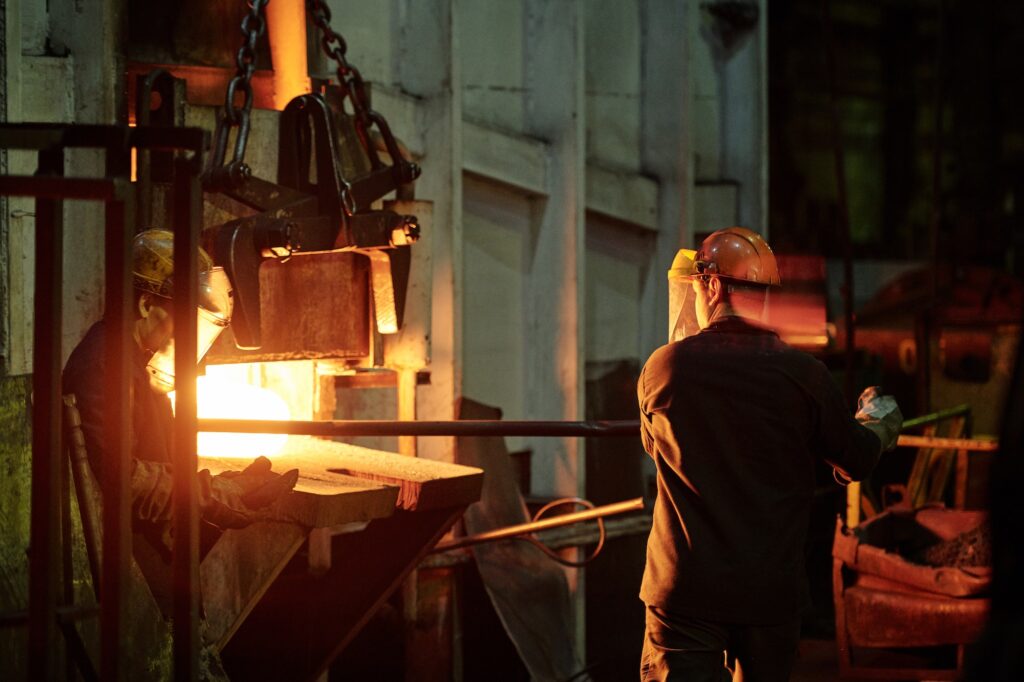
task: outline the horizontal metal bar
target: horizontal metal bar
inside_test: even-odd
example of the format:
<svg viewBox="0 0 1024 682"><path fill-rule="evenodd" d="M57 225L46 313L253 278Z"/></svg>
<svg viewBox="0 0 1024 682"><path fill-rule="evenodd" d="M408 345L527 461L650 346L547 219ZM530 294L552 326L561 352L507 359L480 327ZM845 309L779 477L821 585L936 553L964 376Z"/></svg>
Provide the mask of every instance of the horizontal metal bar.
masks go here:
<svg viewBox="0 0 1024 682"><path fill-rule="evenodd" d="M121 201L128 195L131 185L129 181L121 179L68 178L64 177L4 175L0 177L0 196L20 196L59 200L64 199L78 200Z"/></svg>
<svg viewBox="0 0 1024 682"><path fill-rule="evenodd" d="M209 132L197 127L151 126L132 127L109 125L78 125L35 123L0 124L0 149L39 150L57 148L121 148L138 147L150 149L182 149L200 152L208 145Z"/></svg>
<svg viewBox="0 0 1024 682"><path fill-rule="evenodd" d="M902 427L903 430L931 424L947 419L955 417L968 415L971 411L970 405L965 403L957 406L904 421Z"/></svg>
<svg viewBox="0 0 1024 682"><path fill-rule="evenodd" d="M643 498L638 498L602 506L578 512L569 513L546 519L510 526L456 539L438 544L432 549L431 553L444 552L484 543L517 537L549 529L602 518L607 516L644 510Z"/></svg>
<svg viewBox="0 0 1024 682"><path fill-rule="evenodd" d="M201 152L209 146L210 132L204 129L192 127L164 126L140 126L130 128L128 147L159 150L172 150L176 149Z"/></svg>
<svg viewBox="0 0 1024 682"><path fill-rule="evenodd" d="M0 148L11 149L34 150L75 147L104 147L125 146L127 138L127 127L106 125L75 125L44 123L10 123L0 125Z"/></svg>
<svg viewBox="0 0 1024 682"><path fill-rule="evenodd" d="M199 419L199 432L258 433L327 436L496 436L576 437L638 436L640 432L639 420L582 422L562 421L512 421L490 420L428 421L374 420L342 420L286 421L225 419Z"/></svg>
<svg viewBox="0 0 1024 682"><path fill-rule="evenodd" d="M998 441L971 439L949 438L906 435L900 435L897 445L904 447L921 447L980 452L993 452L999 449Z"/></svg>
<svg viewBox="0 0 1024 682"><path fill-rule="evenodd" d="M626 437L639 435L639 421L630 420L581 422L559 421L512 421L490 420L427 421L373 420L342 420L288 421L223 419L199 419L199 432L257 433L324 436L329 437L352 436L482 436L504 437L515 436L542 437ZM998 441L901 435L897 444L904 447L932 447L946 449L992 452L998 449Z"/></svg>

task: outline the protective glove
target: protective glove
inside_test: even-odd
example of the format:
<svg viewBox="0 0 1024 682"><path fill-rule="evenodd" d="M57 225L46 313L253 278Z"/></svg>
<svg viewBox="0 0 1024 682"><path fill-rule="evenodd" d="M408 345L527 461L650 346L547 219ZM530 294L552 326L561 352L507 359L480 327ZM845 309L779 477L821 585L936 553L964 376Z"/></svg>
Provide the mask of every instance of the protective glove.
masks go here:
<svg viewBox="0 0 1024 682"><path fill-rule="evenodd" d="M265 457L260 457L242 471L229 471L213 476L205 469L199 472L199 504L203 519L222 529L243 528L263 517L261 510L292 489L297 481L299 471L295 468L283 474L272 473L270 460Z"/></svg>
<svg viewBox="0 0 1024 682"><path fill-rule="evenodd" d="M876 434L881 442L883 452L892 451L896 446L899 434L902 427L903 417L895 399L889 395L882 395L880 387L876 386L870 386L863 391L858 400L858 408L854 418L863 426L869 429Z"/></svg>

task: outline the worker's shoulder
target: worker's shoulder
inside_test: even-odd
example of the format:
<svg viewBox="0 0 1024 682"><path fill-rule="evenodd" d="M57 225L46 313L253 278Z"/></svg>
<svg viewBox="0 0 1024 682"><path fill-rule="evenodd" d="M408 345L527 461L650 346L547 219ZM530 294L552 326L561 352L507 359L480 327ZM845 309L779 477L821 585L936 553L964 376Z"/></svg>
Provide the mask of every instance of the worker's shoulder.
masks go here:
<svg viewBox="0 0 1024 682"><path fill-rule="evenodd" d="M103 367L105 360L105 326L102 319L93 324L72 351L66 363L63 374L65 382L75 379L83 372L95 373Z"/></svg>
<svg viewBox="0 0 1024 682"><path fill-rule="evenodd" d="M648 378L655 376L667 377L682 371L690 372L694 364L701 365L701 358L705 352L701 344L696 342L696 336L685 339L668 343L657 348L649 357L644 365L643 372Z"/></svg>
<svg viewBox="0 0 1024 682"><path fill-rule="evenodd" d="M831 373L827 366L818 358L805 351L793 348L787 345L776 357L777 366L786 374L807 386L818 387L812 390L818 390L822 385L832 381Z"/></svg>
<svg viewBox="0 0 1024 682"><path fill-rule="evenodd" d="M676 359L688 353L690 349L686 348L690 339L672 342L661 346L654 350L648 359L645 366L652 367L671 363Z"/></svg>

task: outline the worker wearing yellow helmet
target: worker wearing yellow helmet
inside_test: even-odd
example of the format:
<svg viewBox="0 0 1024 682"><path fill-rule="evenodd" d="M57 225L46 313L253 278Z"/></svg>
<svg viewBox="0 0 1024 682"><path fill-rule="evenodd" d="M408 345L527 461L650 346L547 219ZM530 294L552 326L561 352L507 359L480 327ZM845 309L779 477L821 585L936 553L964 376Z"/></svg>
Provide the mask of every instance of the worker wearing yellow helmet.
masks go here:
<svg viewBox="0 0 1024 682"><path fill-rule="evenodd" d="M789 347L761 323L768 295L781 282L775 256L762 236L744 227L731 227L711 233L696 250L680 250L669 272L669 343L653 352L639 376L638 391L643 446L656 463L658 491L640 596L647 608L641 679L719 680L739 667L747 680L788 680L798 641L800 612L807 602L803 554L818 459L831 464L840 483L861 479L871 471L883 451L894 447L902 419L895 401L874 387L865 390L858 413L853 416L825 366L810 355Z"/></svg>
<svg viewBox="0 0 1024 682"><path fill-rule="evenodd" d="M162 609L169 614L171 595L169 564L172 479L170 464L173 414L168 392L174 388L173 264L173 234L165 230L149 229L136 235L132 250L132 271L135 294L132 331L135 344L131 376L132 460L130 481L134 532L133 553ZM293 470L282 476L273 473L268 459L261 457L242 472L229 472L212 477L208 470L199 471L198 499L203 520L218 528L240 528L261 517L260 508L293 487L298 473ZM93 325L69 357L63 375L63 391L76 397L90 467L99 480L109 454L103 430L106 395L105 347L106 321L102 320ZM199 261L198 362L230 321L231 307L230 285L222 269L213 266L211 258L200 248Z"/></svg>
<svg viewBox="0 0 1024 682"><path fill-rule="evenodd" d="M137 294L137 315L133 329L133 335L138 345L151 356L147 364L151 387L157 391L166 393L174 389L174 349L172 303L173 281L173 234L167 230L154 230L143 231L134 240L132 252L132 270L133 284ZM206 251L200 248L198 255L198 272L199 276L197 321L198 339L198 361L202 358L229 323L231 314L231 300L230 285L223 268L215 267Z"/></svg>

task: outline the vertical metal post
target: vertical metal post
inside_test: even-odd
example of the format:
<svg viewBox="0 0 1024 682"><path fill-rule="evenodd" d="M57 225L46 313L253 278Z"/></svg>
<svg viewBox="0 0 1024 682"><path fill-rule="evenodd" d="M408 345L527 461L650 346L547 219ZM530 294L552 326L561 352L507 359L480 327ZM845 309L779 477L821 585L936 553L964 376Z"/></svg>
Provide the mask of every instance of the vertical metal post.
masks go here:
<svg viewBox="0 0 1024 682"><path fill-rule="evenodd" d="M397 416L399 420L408 421L416 421L417 370L404 368L397 371ZM413 436L398 436L398 450L400 454L417 457L417 438Z"/></svg>
<svg viewBox="0 0 1024 682"><path fill-rule="evenodd" d="M198 679L198 630L197 623L199 600L198 549L198 515L195 479L197 469L196 440L197 292L198 240L201 217L201 190L198 178L197 159L175 158L173 211L174 229L174 319L176 407L173 434L173 469L174 485L173 508L174 527L173 578L173 640L174 680L190 680Z"/></svg>
<svg viewBox="0 0 1024 682"><path fill-rule="evenodd" d="M855 481L848 484L846 488L847 499L846 516L846 523L847 527L852 528L859 524L861 512L861 483Z"/></svg>
<svg viewBox="0 0 1024 682"><path fill-rule="evenodd" d="M58 570L60 566L58 519L60 500L60 455L62 451L61 412L62 260L63 228L62 203L52 199L36 199L35 248L36 252L35 273L32 427L32 477L29 570L29 679L53 679L55 671L55 635L58 592ZM63 149L42 150L39 155L39 175L63 175Z"/></svg>
<svg viewBox="0 0 1024 682"><path fill-rule="evenodd" d="M127 186L120 191L119 201L107 201L105 208L105 290L105 325L106 407L104 426L108 458L103 463L103 546L100 581L101 633L101 674L104 681L121 679L122 648L131 545L129 476L131 464L131 359L136 353L131 333L133 297L131 282L131 244L134 231L134 213ZM120 174L120 150L107 150L107 173L112 176Z"/></svg>
<svg viewBox="0 0 1024 682"><path fill-rule="evenodd" d="M60 606L65 608L74 607L74 574L72 550L71 507L70 495L71 493L70 458L63 455L63 446L59 457L60 475L60 530L61 572L61 585L62 591L59 602ZM69 645L64 662L63 678L69 682L76 682L75 667L72 663L71 647ZM62 408L61 414L63 419L64 412ZM63 630L67 632L66 625Z"/></svg>

